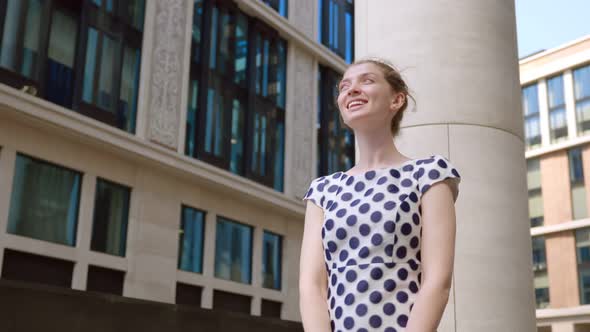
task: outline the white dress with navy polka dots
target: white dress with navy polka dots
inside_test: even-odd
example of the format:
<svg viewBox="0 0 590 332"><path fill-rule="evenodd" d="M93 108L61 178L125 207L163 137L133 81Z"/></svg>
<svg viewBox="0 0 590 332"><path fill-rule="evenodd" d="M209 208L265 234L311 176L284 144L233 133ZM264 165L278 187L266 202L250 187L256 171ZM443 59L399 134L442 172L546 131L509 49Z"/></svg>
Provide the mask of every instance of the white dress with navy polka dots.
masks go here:
<svg viewBox="0 0 590 332"><path fill-rule="evenodd" d="M324 218L321 236L323 242L325 263L328 273L328 304L332 331L371 331L400 332L404 331L421 283L421 258L420 254L421 230L421 195L436 182L449 179L455 202L458 195L459 173L446 158L440 155L433 155L428 158L409 160L395 167L380 168L348 176L341 171L314 179L302 200L310 200L324 210Z"/></svg>

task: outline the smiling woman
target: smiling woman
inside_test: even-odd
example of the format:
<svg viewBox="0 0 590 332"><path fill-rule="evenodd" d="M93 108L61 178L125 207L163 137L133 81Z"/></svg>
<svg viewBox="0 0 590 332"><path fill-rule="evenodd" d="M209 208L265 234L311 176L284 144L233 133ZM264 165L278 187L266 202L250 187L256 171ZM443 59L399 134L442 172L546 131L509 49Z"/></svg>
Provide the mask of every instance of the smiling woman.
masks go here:
<svg viewBox="0 0 590 332"><path fill-rule="evenodd" d="M338 93L335 103L339 110L342 121L353 130L359 147L359 162L345 172L339 171L313 179L303 199L313 202L307 206L301 254L300 277L300 309L305 330L322 331L337 330L414 332L421 331L433 331L437 328L448 299L454 259L455 229L454 203L458 196L459 172L445 156L434 154L426 158L409 158L402 155L395 146L393 139L399 132L401 119L408 105L409 89L398 71L385 61L376 58L356 61L346 71L336 86Z"/></svg>

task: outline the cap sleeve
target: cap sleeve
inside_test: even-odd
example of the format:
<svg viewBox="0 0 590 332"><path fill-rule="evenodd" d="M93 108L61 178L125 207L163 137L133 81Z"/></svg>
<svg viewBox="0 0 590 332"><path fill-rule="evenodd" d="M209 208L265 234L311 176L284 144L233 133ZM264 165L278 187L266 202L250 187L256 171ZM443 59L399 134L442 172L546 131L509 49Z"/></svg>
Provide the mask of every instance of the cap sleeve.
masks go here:
<svg viewBox="0 0 590 332"><path fill-rule="evenodd" d="M418 171L421 173L418 182L419 190L422 195L433 185L441 181L446 181L449 185L453 194L454 201L456 202L459 191L459 184L461 180L461 176L456 168L448 159L440 155L434 155L428 159L422 160L421 167L424 171Z"/></svg>
<svg viewBox="0 0 590 332"><path fill-rule="evenodd" d="M324 210L325 202L325 195L326 191L325 189L326 183L325 176L322 176L311 181L310 185L307 191L302 199L304 201L309 200Z"/></svg>

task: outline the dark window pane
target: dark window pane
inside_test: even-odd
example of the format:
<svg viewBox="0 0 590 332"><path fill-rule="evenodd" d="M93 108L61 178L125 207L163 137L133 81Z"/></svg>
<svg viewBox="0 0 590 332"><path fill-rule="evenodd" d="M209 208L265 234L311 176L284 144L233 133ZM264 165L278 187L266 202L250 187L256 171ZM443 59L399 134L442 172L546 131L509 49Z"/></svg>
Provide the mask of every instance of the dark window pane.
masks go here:
<svg viewBox="0 0 590 332"><path fill-rule="evenodd" d="M145 0L125 0L120 2L122 9L122 14L126 21L130 23L134 27L141 32L143 29L143 25L145 9Z"/></svg>
<svg viewBox="0 0 590 332"><path fill-rule="evenodd" d="M88 267L87 284L86 290L123 296L123 289L125 274L125 272L110 269L91 265Z"/></svg>
<svg viewBox="0 0 590 332"><path fill-rule="evenodd" d="M203 248L204 224L205 212L188 207L182 207L182 215L179 246L179 257L178 268L182 270L199 273L202 273Z"/></svg>
<svg viewBox="0 0 590 332"><path fill-rule="evenodd" d="M176 283L176 298L175 303L181 305L188 305L197 307L201 307L202 287L200 286L191 285L180 283Z"/></svg>
<svg viewBox="0 0 590 332"><path fill-rule="evenodd" d="M354 6L352 2L343 0L319 0L319 40L325 45L341 57L348 63L352 62L354 55Z"/></svg>
<svg viewBox="0 0 590 332"><path fill-rule="evenodd" d="M0 57L0 66L21 74L26 77L35 79L37 76L37 72L39 64L39 53L41 26L40 26L43 3L39 0L8 0L6 6L6 12L2 40L2 47ZM22 28L22 32L18 30Z"/></svg>
<svg viewBox="0 0 590 332"><path fill-rule="evenodd" d="M228 92L221 80L211 76L207 99L206 121L205 134L205 151L219 157L222 157L224 152L224 145L227 143L224 140L229 132L229 128L228 117L231 116L232 104L232 100L227 96Z"/></svg>
<svg viewBox="0 0 590 332"><path fill-rule="evenodd" d="M117 50L118 46L115 40L107 34L103 33L102 38L101 60L99 72L98 93L96 105L104 109L109 111L113 109L113 86L114 80L115 58L117 55Z"/></svg>
<svg viewBox="0 0 590 332"><path fill-rule="evenodd" d="M247 17L242 14L238 14L237 19L236 33L235 58L234 66L235 68L235 78L234 82L239 85L244 86L246 82L246 76L248 48L248 24Z"/></svg>
<svg viewBox="0 0 590 332"><path fill-rule="evenodd" d="M582 151L583 150L579 147L573 148L568 151L570 176L570 182L583 182L584 180L583 168Z"/></svg>
<svg viewBox="0 0 590 332"><path fill-rule="evenodd" d="M81 182L81 174L74 171L18 154L16 161L8 224L8 233L15 234L52 242L71 246L75 245Z"/></svg>
<svg viewBox="0 0 590 332"><path fill-rule="evenodd" d="M541 236L537 236L532 238L533 261L534 283L536 299L537 308L546 308L549 304L549 284L548 279L546 257L545 238Z"/></svg>
<svg viewBox="0 0 590 332"><path fill-rule="evenodd" d="M230 171L237 174L241 174L243 170L243 159L244 141L243 137L244 129L244 121L245 107L242 102L238 99L233 99L232 120L232 128L231 151Z"/></svg>
<svg viewBox="0 0 590 332"><path fill-rule="evenodd" d="M189 98L187 114L186 140L185 147L185 153L188 155L194 156L194 152L196 141L196 134L197 118L198 96L199 81L195 79L191 79L189 87Z"/></svg>
<svg viewBox="0 0 590 332"><path fill-rule="evenodd" d="M213 297L213 310L228 311L242 313L250 315L251 311L251 297L217 290L214 290Z"/></svg>
<svg viewBox="0 0 590 332"><path fill-rule="evenodd" d="M191 60L197 63L201 62L200 61L200 52L201 42L202 26L203 4L203 0L194 0L193 19L192 35L191 44Z"/></svg>
<svg viewBox="0 0 590 332"><path fill-rule="evenodd" d="M276 11L283 17L287 17L288 5L288 0L261 0L268 5Z"/></svg>
<svg viewBox="0 0 590 332"><path fill-rule="evenodd" d="M576 247L577 251L578 274L580 298L580 304L590 304L590 232L590 228L583 228L575 230Z"/></svg>
<svg viewBox="0 0 590 332"><path fill-rule="evenodd" d="M274 187L276 191L282 192L284 187L284 158L285 154L284 150L285 144L285 126L283 121L276 120L276 124L275 137L274 166Z"/></svg>
<svg viewBox="0 0 590 332"><path fill-rule="evenodd" d="M126 242L130 196L130 188L110 182L102 179L98 179L96 187L93 226L91 245L91 250L124 257L126 249Z"/></svg>
<svg viewBox="0 0 590 332"><path fill-rule="evenodd" d="M280 290L281 288L281 279L282 275L281 271L282 265L282 236L265 231L263 237L262 273L263 277L263 287Z"/></svg>
<svg viewBox="0 0 590 332"><path fill-rule="evenodd" d="M85 102L90 103L94 103L94 85L96 69L96 65L95 61L98 54L97 50L98 46L98 31L93 28L88 28L86 55L84 75L83 88L83 93L82 97Z"/></svg>
<svg viewBox="0 0 590 332"><path fill-rule="evenodd" d="M215 273L216 277L248 284L251 283L252 238L252 227L242 224L230 221L220 217L217 222L216 233Z"/></svg>
<svg viewBox="0 0 590 332"><path fill-rule="evenodd" d="M538 92L537 84L533 84L526 87L522 89L522 97L523 111L525 116L528 115L539 113Z"/></svg>
<svg viewBox="0 0 590 332"><path fill-rule="evenodd" d="M62 287L69 288L71 287L74 263L69 261L26 253L22 252L5 249L4 252L2 268L2 279L35 283Z"/></svg>
<svg viewBox="0 0 590 332"><path fill-rule="evenodd" d="M137 99L139 87L141 51L127 46L125 45L122 71L118 117L119 127L124 129L129 132L134 132L137 107Z"/></svg>
<svg viewBox="0 0 590 332"><path fill-rule="evenodd" d="M77 18L71 14L59 9L53 11L49 43L47 57L47 69L46 98L50 101L67 108L72 108L74 76L74 63L78 25Z"/></svg>
<svg viewBox="0 0 590 332"><path fill-rule="evenodd" d="M281 318L281 311L282 303L268 300L264 299L262 299L261 304L261 315L262 317L266 317Z"/></svg>
<svg viewBox="0 0 590 332"><path fill-rule="evenodd" d="M573 71L575 102L578 134L581 135L587 134L590 130L590 65L579 68Z"/></svg>

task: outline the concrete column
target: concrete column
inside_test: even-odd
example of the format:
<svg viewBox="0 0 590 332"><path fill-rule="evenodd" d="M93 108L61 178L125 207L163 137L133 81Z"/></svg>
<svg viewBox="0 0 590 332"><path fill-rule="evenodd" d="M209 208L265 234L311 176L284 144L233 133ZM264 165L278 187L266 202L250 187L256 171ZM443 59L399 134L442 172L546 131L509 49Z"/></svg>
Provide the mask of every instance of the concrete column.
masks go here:
<svg viewBox="0 0 590 332"><path fill-rule="evenodd" d="M549 146L551 143L548 108L547 93L547 84L546 79L541 79L538 83L538 100L540 116L540 121L542 140L542 146Z"/></svg>
<svg viewBox="0 0 590 332"><path fill-rule="evenodd" d="M472 1L404 2L403 6L391 0L357 1L355 11L356 56L360 57L368 55L381 56L391 60L400 68L417 100L417 113L408 112L402 123L401 135L395 142L401 151L412 157L421 157L436 153L447 156L463 176L457 205L457 240L454 277L454 297L450 298L439 332L536 331L533 289L530 232L528 218L523 126L516 41L514 2L510 0L486 1Z"/></svg>

